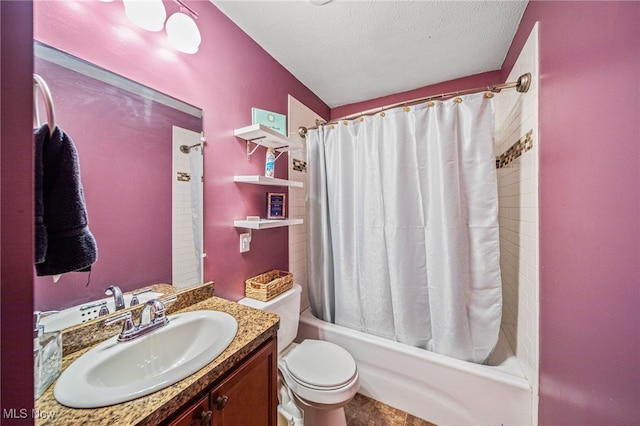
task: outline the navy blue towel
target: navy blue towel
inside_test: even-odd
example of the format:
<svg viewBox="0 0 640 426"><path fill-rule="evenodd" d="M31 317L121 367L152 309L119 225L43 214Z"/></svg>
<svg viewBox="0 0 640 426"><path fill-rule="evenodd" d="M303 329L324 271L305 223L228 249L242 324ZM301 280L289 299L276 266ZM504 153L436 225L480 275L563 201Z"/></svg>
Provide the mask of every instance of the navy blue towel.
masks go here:
<svg viewBox="0 0 640 426"><path fill-rule="evenodd" d="M50 137L49 126L45 124L35 130L35 243L36 271L38 276L55 275L73 271L86 272L91 270L91 266L97 259L97 247L95 239L88 227L88 220L81 181L77 151L70 137L58 127Z"/></svg>

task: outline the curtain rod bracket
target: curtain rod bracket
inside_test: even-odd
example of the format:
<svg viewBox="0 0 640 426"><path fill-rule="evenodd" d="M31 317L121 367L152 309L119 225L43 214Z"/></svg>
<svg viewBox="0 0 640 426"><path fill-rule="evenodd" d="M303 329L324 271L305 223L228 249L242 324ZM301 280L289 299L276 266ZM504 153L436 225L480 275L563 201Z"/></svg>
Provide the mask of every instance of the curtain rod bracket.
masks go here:
<svg viewBox="0 0 640 426"><path fill-rule="evenodd" d="M517 82L516 91L520 93L524 93L528 92L529 89L531 84L531 74L529 73L525 73L518 78Z"/></svg>

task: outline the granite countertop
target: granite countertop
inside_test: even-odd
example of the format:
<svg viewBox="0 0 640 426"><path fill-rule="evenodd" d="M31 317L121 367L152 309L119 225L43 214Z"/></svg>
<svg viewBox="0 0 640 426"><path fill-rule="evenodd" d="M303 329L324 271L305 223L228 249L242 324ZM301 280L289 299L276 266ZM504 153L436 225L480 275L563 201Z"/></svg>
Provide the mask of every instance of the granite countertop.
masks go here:
<svg viewBox="0 0 640 426"><path fill-rule="evenodd" d="M149 395L127 402L102 408L88 409L74 409L58 404L53 395L54 382L35 403L34 420L37 425L145 425L156 425L171 415L178 409L186 404L232 368L253 351L270 338L276 336L279 318L276 314L254 309L214 296L181 309L177 313L199 310L216 310L230 313L238 322L238 332L231 344L221 355L196 373L173 385ZM91 348L87 347L67 355L63 359L63 370L79 357Z"/></svg>

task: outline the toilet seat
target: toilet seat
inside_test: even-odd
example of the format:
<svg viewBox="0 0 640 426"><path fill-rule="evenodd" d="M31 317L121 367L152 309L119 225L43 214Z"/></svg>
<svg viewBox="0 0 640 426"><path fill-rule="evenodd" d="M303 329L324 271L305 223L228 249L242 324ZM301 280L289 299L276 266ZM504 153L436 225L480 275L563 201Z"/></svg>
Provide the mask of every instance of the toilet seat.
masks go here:
<svg viewBox="0 0 640 426"><path fill-rule="evenodd" d="M343 348L330 342L315 340L305 340L283 358L283 362L291 376L295 381L306 387L319 390L334 390L343 387L351 382L357 373L356 365L352 356Z"/></svg>
<svg viewBox="0 0 640 426"><path fill-rule="evenodd" d="M316 407L331 407L342 406L352 399L359 387L359 381L357 369L354 359L346 350L339 346L330 342L315 340L306 340L299 344L293 344L284 350L278 362L278 368L285 382L298 400Z"/></svg>

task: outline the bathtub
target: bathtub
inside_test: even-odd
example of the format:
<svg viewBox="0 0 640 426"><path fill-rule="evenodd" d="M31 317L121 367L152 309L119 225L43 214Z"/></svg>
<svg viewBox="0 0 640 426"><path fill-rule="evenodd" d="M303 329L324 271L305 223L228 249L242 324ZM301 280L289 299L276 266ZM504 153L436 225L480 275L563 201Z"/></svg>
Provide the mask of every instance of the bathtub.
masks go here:
<svg viewBox="0 0 640 426"><path fill-rule="evenodd" d="M361 383L360 393L381 402L441 426L480 425L531 425L531 389L503 334L487 366L462 361L325 322L314 317L308 308L301 314L297 342L306 338L324 340L338 344L350 352L356 361Z"/></svg>

